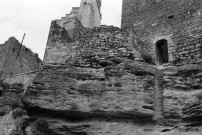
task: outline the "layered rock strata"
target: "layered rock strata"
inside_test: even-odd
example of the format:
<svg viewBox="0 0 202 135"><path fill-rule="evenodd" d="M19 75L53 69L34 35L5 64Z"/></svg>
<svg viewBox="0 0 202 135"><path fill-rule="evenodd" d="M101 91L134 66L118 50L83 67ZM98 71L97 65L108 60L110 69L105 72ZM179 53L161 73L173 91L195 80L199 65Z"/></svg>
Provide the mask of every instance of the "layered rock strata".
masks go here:
<svg viewBox="0 0 202 135"><path fill-rule="evenodd" d="M149 72L145 70L136 68L132 69L124 64L122 64L112 67L96 69L92 68L82 68L78 67L57 65L58 66L45 66L35 79L33 85L28 88L25 98L24 97L23 102L27 109L27 111L31 113L31 115L39 115L43 113L53 115L56 113L58 117L63 117L71 119L81 119L102 118L106 119L110 118L121 119L133 119L151 121L153 114L152 104L153 102L151 98L153 91L153 75ZM137 63L136 65L142 65Z"/></svg>
<svg viewBox="0 0 202 135"><path fill-rule="evenodd" d="M154 79L155 67L151 65L144 65L144 63L128 61L130 62L121 63L115 66L111 66L104 68L94 69L96 68L84 68L72 66L58 65L57 66L49 65L45 66L41 72L39 73L32 86L29 87L23 102L28 113L32 116L71 120L75 121L112 120L132 120L136 123L148 123L152 122L154 111L153 105L154 87ZM202 92L200 89L195 90L191 89L188 91L180 91L173 86L172 88L167 86L166 79L164 81L164 116L164 120L163 124L169 126L190 125L199 124L201 119L196 119L202 112L200 105L201 100L200 96ZM180 73L184 70L189 68L178 68L176 71L174 68L162 70L164 75L170 76L176 72Z"/></svg>

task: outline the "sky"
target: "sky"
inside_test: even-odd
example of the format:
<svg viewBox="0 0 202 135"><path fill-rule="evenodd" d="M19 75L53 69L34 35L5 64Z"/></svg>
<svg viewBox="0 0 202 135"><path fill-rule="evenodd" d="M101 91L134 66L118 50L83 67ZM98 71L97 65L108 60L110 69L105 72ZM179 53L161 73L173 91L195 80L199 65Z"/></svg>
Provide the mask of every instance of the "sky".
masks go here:
<svg viewBox="0 0 202 135"><path fill-rule="evenodd" d="M25 32L26 36L24 40L23 45L31 49L34 53L38 53L39 57L43 59L44 54L50 26L51 20L59 19L69 13L70 13L72 7L80 7L80 0L0 0L0 44L6 43L4 42L10 39L8 38L14 36L20 43ZM121 23L121 18L122 0L102 0L102 5L101 9L102 15L102 25L112 25L120 27Z"/></svg>

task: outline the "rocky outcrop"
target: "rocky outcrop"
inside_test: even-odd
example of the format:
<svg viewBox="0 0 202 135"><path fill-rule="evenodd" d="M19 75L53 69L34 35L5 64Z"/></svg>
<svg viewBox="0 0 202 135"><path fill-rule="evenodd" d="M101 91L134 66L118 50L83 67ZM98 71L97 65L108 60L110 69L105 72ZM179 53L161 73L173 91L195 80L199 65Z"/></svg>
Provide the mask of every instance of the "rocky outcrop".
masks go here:
<svg viewBox="0 0 202 135"><path fill-rule="evenodd" d="M155 66L150 65L139 62L126 61L114 66L109 66L101 68L89 68L61 65L46 65L35 79L33 85L29 87L23 101L25 108L30 116L42 117L67 120L80 122L98 120L102 120L106 121L113 120L133 120L136 124L152 122L154 111L153 105L154 89L154 82ZM198 95L202 94L201 90L190 89L189 91L180 91L174 86L168 85L166 78L164 78L164 100L163 105L164 111L163 115L164 115L162 124L169 126L192 125L197 122L195 116L200 116L201 113L200 104L197 106L193 106L193 104L199 103L201 99ZM175 75L177 73L188 73L182 70L188 70L189 68L180 67L176 68L167 68L162 70L164 77ZM45 126L49 125L47 121ZM193 111L189 111L190 108Z"/></svg>
<svg viewBox="0 0 202 135"><path fill-rule="evenodd" d="M73 41L69 35L68 31L65 30L65 28L59 26L56 21L52 21L51 23L51 27L49 35L49 42L52 43L62 43L60 42L64 43L68 43L73 42Z"/></svg>
<svg viewBox="0 0 202 135"><path fill-rule="evenodd" d="M5 116L1 118L0 119L0 134L5 135L9 135L14 131L15 127L14 120L12 116L12 112L11 112ZM5 126L6 125L8 126Z"/></svg>
<svg viewBox="0 0 202 135"><path fill-rule="evenodd" d="M90 68L82 68L70 66L45 66L35 79L33 85L28 88L25 98L23 100L26 109L30 115L51 115L48 117L54 117L52 116L76 120L87 119L100 119L98 118L107 119L131 119L139 121L144 121L150 122L152 118L153 114L153 109L152 107L153 99L149 98L153 95L153 75L147 71L135 69L130 68L130 66L125 66L128 64L121 64L114 67L102 68L98 69Z"/></svg>
<svg viewBox="0 0 202 135"><path fill-rule="evenodd" d="M191 65L186 65L179 67L173 67L166 70L164 74L165 86L166 87L170 89L177 90L189 91L192 90L197 90L202 88L202 83L201 85L202 79L202 69L200 65L193 65L189 64Z"/></svg>
<svg viewBox="0 0 202 135"><path fill-rule="evenodd" d="M162 69L164 70L164 85L165 91L164 95L165 97L164 105L166 105L165 103L168 102L170 107L165 106L164 115L167 119L169 119L173 121L180 121L189 125L194 125L197 123L199 124L201 120L200 117L202 113L202 111L200 105L202 100L201 96L202 92L201 87L202 78L201 75L202 69L200 65L183 65L185 66L175 67L171 67L166 69ZM166 109L166 108L170 108L171 109Z"/></svg>
<svg viewBox="0 0 202 135"><path fill-rule="evenodd" d="M28 87L27 92L23 100L23 107L19 102L18 106L12 102L20 101L20 96L17 100L15 95L11 96L9 94L22 91L23 86L16 84L9 87L2 100L5 101L9 96L12 100L7 101L7 106L11 109L2 115L8 114L9 111L15 110L13 114L7 115L3 118L7 117L14 122L13 134L30 134L35 135L39 134L44 135L48 134L53 135L64 135L68 134L81 135L88 135L92 134L99 135L107 134L112 135L118 134L125 135L137 134L138 135L153 135L166 133L181 134L196 134L202 130L198 127L194 128L189 128L186 126L196 126L201 125L201 99L202 91L194 89L183 91L170 86L168 87L166 80L164 80L164 92L163 96L164 100L163 105L164 110L162 123L164 126L160 127L156 127L153 120L154 110L153 100L154 94L155 67L141 62L123 61L121 64L99 68L89 68L61 65L46 65L38 74L33 83L33 85ZM172 75L185 69L189 69L180 67L178 68L170 68L162 69L163 75ZM29 116L28 118L26 114L21 108L24 108L27 112ZM13 119L8 115L12 115Z"/></svg>
<svg viewBox="0 0 202 135"><path fill-rule="evenodd" d="M27 115L26 111L21 108L15 108L15 109L11 111L7 114L2 117L0 117L0 134L3 135L22 135L26 134L25 128L29 125L30 118Z"/></svg>
<svg viewBox="0 0 202 135"><path fill-rule="evenodd" d="M189 125L193 126L197 126L202 124L202 105L200 101L199 103L195 103L192 105L188 106L184 108L183 109L183 120L189 123ZM200 96L202 95L200 92Z"/></svg>

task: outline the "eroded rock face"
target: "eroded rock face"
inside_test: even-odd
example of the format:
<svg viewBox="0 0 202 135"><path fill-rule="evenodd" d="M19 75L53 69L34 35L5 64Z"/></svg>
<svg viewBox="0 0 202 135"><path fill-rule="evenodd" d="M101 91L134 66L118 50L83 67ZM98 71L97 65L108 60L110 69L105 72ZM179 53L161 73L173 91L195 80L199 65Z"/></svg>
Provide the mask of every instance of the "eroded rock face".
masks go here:
<svg viewBox="0 0 202 135"><path fill-rule="evenodd" d="M27 122L29 118L27 115L26 111L21 108L16 108L14 109L7 114L2 117L0 117L0 134L3 135L24 135L25 133L24 128L27 127L29 122Z"/></svg>
<svg viewBox="0 0 202 135"><path fill-rule="evenodd" d="M7 104L8 112L14 110L12 115L15 128L13 131L16 135L25 133L31 135L48 135L46 134L55 135L78 135L104 135L102 134L114 135L118 134L123 135L129 135L133 134L142 135L152 135L168 133L173 135L182 133L185 134L196 134L196 135L202 131L200 128L188 128L185 126L196 126L201 125L201 117L202 111L201 107L202 91L199 89L182 90L167 84L167 81L164 77L164 99L163 108L164 110L163 127L155 127L153 120L154 109L153 105L154 89L154 79L155 67L150 65L139 62L126 61L120 64L99 68L86 68L62 65L46 65L39 73L35 79L33 85L29 87L23 101L24 109L26 110L30 117L24 119L25 114L21 115L22 109L14 109L11 104L16 101L20 101L20 97L17 97L18 93L14 93L13 91L22 91L19 85L10 86L2 99L4 101L8 100ZM177 73L181 73L184 69L188 70L188 68L179 68L175 69L162 69L164 76L168 76L172 77Z"/></svg>
<svg viewBox="0 0 202 135"><path fill-rule="evenodd" d="M17 107L21 107L23 106L21 102L22 95L19 93L23 92L23 88L22 90L23 85L21 84L17 84L11 85L9 86L8 84L3 86L5 87L3 88L4 92L0 98L0 116L6 115L7 114L15 108Z"/></svg>
<svg viewBox="0 0 202 135"><path fill-rule="evenodd" d="M198 125L202 123L201 115L202 113L201 104L202 100L201 96L202 94L201 85L202 79L201 72L202 70L200 65L183 65L185 66L178 67L174 67L170 69L165 70L164 73L164 88L165 90L164 95L165 99L164 102L164 106L165 110L164 111L164 117L176 121L180 121L189 125Z"/></svg>
<svg viewBox="0 0 202 135"><path fill-rule="evenodd" d="M202 69L200 65L183 65L185 66L178 67L174 67L172 68L172 72L165 72L164 77L165 83L165 87L169 88L170 89L177 90L188 91L193 90L197 90L202 89L202 83L201 85L202 79Z"/></svg>
<svg viewBox="0 0 202 135"><path fill-rule="evenodd" d="M28 88L25 98L24 97L23 102L26 107L28 112L32 115L39 115L47 112L49 113L45 115L51 115L58 114L59 117L64 117L75 120L94 118L102 118L106 119L110 118L125 119L133 119L151 121L153 114L152 104L153 102L153 98L151 98L153 93L153 76L148 71L144 71L136 69L131 69L123 64L114 67L102 68L98 69L88 68L83 68L68 66L45 66L42 72L39 73L34 82L32 86ZM134 75L139 73L139 75Z"/></svg>
<svg viewBox="0 0 202 135"><path fill-rule="evenodd" d="M57 120L45 119L39 119L34 122L29 126L27 127L26 131L32 135L39 135L37 134L44 135L95 135L166 135L164 134L173 135L178 135L182 133L184 134L182 135L191 135L189 134L196 135L200 135L201 129L193 128L180 128L180 130L173 129L169 127L156 127L153 125L139 125L132 123L134 122L126 121L99 121L93 120L95 121L85 121L77 123Z"/></svg>
<svg viewBox="0 0 202 135"><path fill-rule="evenodd" d="M34 130L43 134L81 134L88 135L93 134L97 135L106 134L112 135L118 133L122 135L138 134L155 134L165 132L176 134L183 132L184 134L200 132L198 128L194 129L180 128L176 129L170 127L179 127L183 125L187 126L200 125L201 120L200 117L202 113L201 106L201 99L202 91L199 89L194 89L186 90L176 89L175 85L168 85L167 81L165 77L173 77L177 73L187 73L182 71L187 68L166 69L162 71L164 75L164 101L163 105L164 113L164 121L161 123L165 126L171 126L168 128L165 127L158 129L158 133L154 128L153 119L154 109L153 105L154 89L154 79L155 68L154 66L138 62L132 62L130 61L116 65L108 66L104 68L86 68L62 65L46 65L35 79L33 85L29 87L23 101L24 106L30 116L38 118L26 129L32 133ZM114 129L114 133L110 131ZM135 128L139 130L132 130ZM145 124L143 126L139 124Z"/></svg>
<svg viewBox="0 0 202 135"><path fill-rule="evenodd" d="M0 134L5 135L10 135L15 129L15 123L14 125L15 121L14 118L12 116L12 112L11 112L5 116L1 118L0 119Z"/></svg>

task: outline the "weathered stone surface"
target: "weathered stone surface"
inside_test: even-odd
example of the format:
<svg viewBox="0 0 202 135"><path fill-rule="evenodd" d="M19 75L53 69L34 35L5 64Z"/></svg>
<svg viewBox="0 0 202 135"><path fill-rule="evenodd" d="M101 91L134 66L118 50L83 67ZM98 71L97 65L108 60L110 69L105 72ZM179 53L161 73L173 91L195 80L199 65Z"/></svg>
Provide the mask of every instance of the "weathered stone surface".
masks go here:
<svg viewBox="0 0 202 135"><path fill-rule="evenodd" d="M15 121L14 118L12 116L12 112L9 113L5 116L1 118L0 119L0 134L3 135L11 135L12 133L15 129L15 123L14 125Z"/></svg>
<svg viewBox="0 0 202 135"><path fill-rule="evenodd" d="M21 102L22 95L19 94L22 92L23 92L23 85L21 84L6 85L4 84L3 88L4 92L0 98L0 116L6 115L7 114L14 109L18 107L22 107L23 106Z"/></svg>
<svg viewBox="0 0 202 135"><path fill-rule="evenodd" d="M164 96L164 114L165 124L172 125L174 125L189 124L194 123L198 121L193 119L190 121L186 121L186 117L187 117L184 113L185 108L190 108L192 105L197 103L200 102L199 98L196 97L199 97L197 96L202 94L202 91L200 90L190 90L189 92L185 91L180 91L165 89ZM200 115L202 112L200 111L198 111L198 114L194 113L197 115L201 116Z"/></svg>
<svg viewBox="0 0 202 135"><path fill-rule="evenodd" d="M146 124L139 124L133 123L136 121L116 120L109 120L107 121L99 119L100 120L84 121L72 121L74 122L68 121L63 120L65 119L51 118L46 117L42 118L31 118L27 116L26 112L19 108L17 108L1 118L0 119L0 134L5 135L48 135L46 134L53 135L108 135L118 135L116 134L123 135L159 135L176 135L180 134L187 135L200 135L202 131L202 128L196 127L195 128L191 127L181 126L178 128L169 127L161 126L157 126L149 124L145 125Z"/></svg>
<svg viewBox="0 0 202 135"><path fill-rule="evenodd" d="M21 74L27 72L38 70L40 65L42 62L39 58L37 54L34 54L31 50L20 44L18 40L16 38L12 37L2 45L0 45L0 58L1 56L0 63L0 77L7 77L12 76L17 74Z"/></svg>
<svg viewBox="0 0 202 135"><path fill-rule="evenodd" d="M9 84L11 87L16 85L17 84L21 85L23 88L20 88L20 89L25 89L30 85L32 84L34 79L39 71L38 70L36 71L29 72L25 73L19 74L12 76L11 76L4 78L3 83ZM12 88L15 92L16 90L16 88L15 86L14 88ZM18 90L19 88L17 88Z"/></svg>
<svg viewBox="0 0 202 135"><path fill-rule="evenodd" d="M26 95L23 101L26 109L31 116L46 117L51 117L59 119L73 120L79 121L95 119L101 119L105 120L112 119L132 119L135 123L147 122L151 122L154 114L153 104L154 84L154 78L155 68L154 66L142 63L129 61L131 62L122 63L115 66L109 66L105 68L101 68L97 69L93 68L84 68L71 66L59 65L54 66L50 65L44 66L43 70L39 73L34 82L33 85L28 88ZM198 103L202 99L197 97L202 93L200 89L196 90L192 89L188 91L180 91L173 86L168 86L164 82L164 101L163 105L164 109L162 124L171 126L175 125L178 126L183 124L188 125L195 124L194 115L202 114L201 109L195 109L191 115L185 115L187 108L192 108L192 105ZM164 74L174 75L178 71L188 70L188 68L178 67L180 68L169 70L171 69L163 69ZM190 117L190 121L186 120ZM182 75L186 73L188 72L183 72Z"/></svg>
<svg viewBox="0 0 202 135"><path fill-rule="evenodd" d="M202 88L201 81L202 83L202 69L200 65L183 65L185 66L177 67L173 67L166 70L171 70L169 71L165 71L164 74L165 87L168 88L175 90L182 90L186 91L195 90L193 89L197 90Z"/></svg>
<svg viewBox="0 0 202 135"><path fill-rule="evenodd" d="M105 63L106 61L111 62L120 62L116 60L123 59L139 59L141 58L139 53L136 49L136 48L140 49L140 48L137 44L136 38L131 37L135 35L127 29L121 29L117 27L103 25L102 27L91 29L85 29L85 32L82 33L77 35L77 40L70 42L72 41L67 42L63 41L59 36L58 38L58 42L53 41L51 40L57 38L57 36L55 36L51 33L58 33L56 29L51 28L44 58L44 62L47 63L67 63L70 65L78 66L83 67L91 67L98 68L109 65L109 63L105 64L103 64L103 60ZM61 28L62 27L56 26L59 27L58 29L62 29ZM65 38L68 39L68 37Z"/></svg>
<svg viewBox="0 0 202 135"><path fill-rule="evenodd" d="M74 8L71 14L64 17L60 20L56 20L52 22L44 59L46 64L34 80L33 85L29 86L21 104L21 93L25 89L18 85L11 85L0 99L0 115L9 114L0 119L0 128L4 129L0 134L6 134L19 135L23 134L36 135L78 135L131 135L135 134L140 135L176 135L180 134L187 135L198 135L202 133L201 124L202 126L202 84L202 70L201 65L185 65L188 63L201 63L201 28L200 24L201 16L201 2L197 1L182 1L178 0L174 1L138 1L124 0L123 3L124 10L122 23L123 27L133 25L133 28L122 29L111 26L102 26L98 28L90 29L85 29L76 18L78 13L78 8ZM164 64L168 61L181 67L166 67L167 64L158 67L162 74L157 74L154 60L145 52L149 52L156 57L156 46L164 53L160 54L167 57L163 61ZM168 49L163 49L159 40L167 41ZM171 7L177 14L169 16ZM154 120L163 125L155 127ZM179 14L184 19L178 20L175 16ZM21 108L24 108L28 113L30 117L26 118L26 112ZM130 13L136 11L137 17ZM183 10L179 9L184 4ZM166 16L167 21L162 20ZM154 64L149 66L148 62ZM0 62L0 67L4 66ZM155 12L160 10L164 12ZM190 26L194 23L194 27Z"/></svg>
<svg viewBox="0 0 202 135"><path fill-rule="evenodd" d="M202 129L181 127L180 129L175 129L168 127L157 127L153 125L142 125L134 124L133 122L129 121L125 122L117 121L95 121L97 120L91 121L86 121L77 123L58 120L44 119L38 119L32 123L26 128L26 132L31 134L34 135L40 134L41 135L48 135L46 134L53 135L118 135L169 135L178 135L182 133L184 134L182 135L199 135L202 130Z"/></svg>
<svg viewBox="0 0 202 135"><path fill-rule="evenodd" d="M31 121L27 115L26 111L20 108L17 108L13 110L6 114L5 116L1 117L0 118L0 134L3 135L23 135L28 133L26 132L25 129L30 123L29 121Z"/></svg>
<svg viewBox="0 0 202 135"><path fill-rule="evenodd" d="M202 123L202 105L200 101L199 103L195 103L184 108L183 109L183 119L184 121L188 121L189 123L189 125L194 126L201 125ZM200 95L202 95L201 92Z"/></svg>
<svg viewBox="0 0 202 135"><path fill-rule="evenodd" d="M158 57L158 53L157 46L158 41L166 40L168 43L168 50L163 54L169 54L169 62L173 62L174 64L181 65L200 63L202 62L201 55L202 57L201 48L202 48L201 41L201 33L202 29L201 24L202 19L201 18L201 8L202 4L200 0L183 0L185 1L177 0L132 0L123 0L122 9L122 28L127 27L131 27L135 30L136 34L144 43L141 47L156 58Z"/></svg>
<svg viewBox="0 0 202 135"><path fill-rule="evenodd" d="M17 120L23 127L15 127L18 129L12 130L18 133L22 133L22 131L32 135L39 134L44 135L48 134L53 135L79 134L92 135L90 134L100 135L105 134L114 135L118 134L123 135L137 134L148 135L164 134L164 133L176 135L181 133L185 134L197 134L201 131L200 127L192 128L186 128L189 126L201 125L201 121L200 117L202 113L201 104L200 106L202 92L199 88L198 90L191 89L184 91L180 91L173 86L173 87L165 85L164 94L164 118L162 127L157 127L154 125L152 120L154 112L153 105L154 79L155 66L137 62L127 61L115 66L110 66L103 68L89 68L61 65L46 65L35 79L33 85L29 87L23 101L24 107L30 116L37 119L28 118ZM184 71L191 69L199 70L200 68L196 66L191 68L187 67L172 68L162 69L164 75L174 75L179 71L183 74L188 73ZM20 85L15 85L8 88L7 94L14 89L20 91ZM16 114L21 117L19 114L18 108L12 115Z"/></svg>
<svg viewBox="0 0 202 135"><path fill-rule="evenodd" d="M38 75L35 80L32 86L29 87L23 102L27 109L27 111L33 115L39 115L44 112L49 112L50 115L57 113L59 117L64 115L66 118L79 119L83 119L95 117L96 118L104 118L133 119L150 121L153 115L152 103L152 99L150 98L153 94L152 89L152 84L153 76L146 71L142 74L141 70L139 75L135 75L135 72L122 64L115 67L110 68L106 69L102 68L98 69L88 68L83 68L68 66L45 66L42 71ZM138 73L138 70L135 71ZM146 89L143 87L147 87Z"/></svg>

